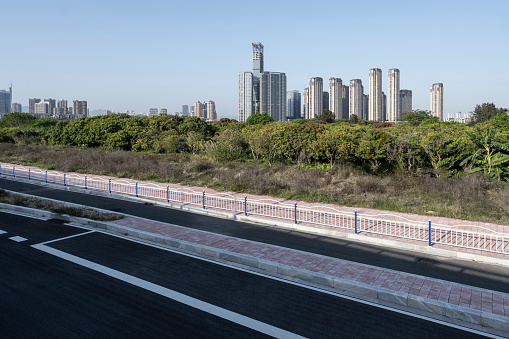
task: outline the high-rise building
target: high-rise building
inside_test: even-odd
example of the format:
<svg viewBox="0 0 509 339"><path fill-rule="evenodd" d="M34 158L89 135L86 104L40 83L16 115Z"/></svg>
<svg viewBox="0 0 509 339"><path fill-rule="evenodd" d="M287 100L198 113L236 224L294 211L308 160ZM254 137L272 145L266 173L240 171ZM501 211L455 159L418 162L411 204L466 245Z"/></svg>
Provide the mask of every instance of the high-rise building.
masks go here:
<svg viewBox="0 0 509 339"><path fill-rule="evenodd" d="M361 79L352 79L349 83L349 117L356 115L360 119L365 119L363 112L363 91L364 91Z"/></svg>
<svg viewBox="0 0 509 339"><path fill-rule="evenodd" d="M31 114L35 114L35 104L41 102L41 99L37 98L30 98L29 101L29 113Z"/></svg>
<svg viewBox="0 0 509 339"><path fill-rule="evenodd" d="M9 113L11 112L12 100L12 84L8 91L4 90L0 90L0 113Z"/></svg>
<svg viewBox="0 0 509 339"><path fill-rule="evenodd" d="M287 96L286 94L287 102L287 119L300 119L301 117L301 94L298 90L295 90L291 91L287 91Z"/></svg>
<svg viewBox="0 0 509 339"><path fill-rule="evenodd" d="M253 83L253 72L239 72L239 122L245 122L249 116L256 112L254 112Z"/></svg>
<svg viewBox="0 0 509 339"><path fill-rule="evenodd" d="M343 119L348 119L349 117L349 86L343 85L342 88L342 103L343 109L342 107L343 113Z"/></svg>
<svg viewBox="0 0 509 339"><path fill-rule="evenodd" d="M382 94L382 70L378 68L374 68L369 71L369 105L368 120L375 121L383 121Z"/></svg>
<svg viewBox="0 0 509 339"><path fill-rule="evenodd" d="M159 110L156 108L151 108L150 107L148 116L154 116L159 114Z"/></svg>
<svg viewBox="0 0 509 339"><path fill-rule="evenodd" d="M22 112L23 108L22 109L22 104L20 103L12 103L12 108L11 112L20 113Z"/></svg>
<svg viewBox="0 0 509 339"><path fill-rule="evenodd" d="M412 91L410 90L400 90L400 112L402 113L407 112L411 112L412 110Z"/></svg>
<svg viewBox="0 0 509 339"><path fill-rule="evenodd" d="M303 113L304 119L310 119L309 112L309 88L305 88L303 91Z"/></svg>
<svg viewBox="0 0 509 339"><path fill-rule="evenodd" d="M382 120L380 121L387 121L387 96L383 91L382 93Z"/></svg>
<svg viewBox="0 0 509 339"><path fill-rule="evenodd" d="M181 115L184 116L189 116L189 106L187 105L182 105L182 110Z"/></svg>
<svg viewBox="0 0 509 339"><path fill-rule="evenodd" d="M359 117L360 119L367 120L368 113L369 109L369 95L363 94L362 99L362 113Z"/></svg>
<svg viewBox="0 0 509 339"><path fill-rule="evenodd" d="M252 70L253 74L253 97L254 111L258 113L261 110L260 105L260 75L264 70L264 58L263 60L264 46L260 43L252 43L252 60L253 66Z"/></svg>
<svg viewBox="0 0 509 339"><path fill-rule="evenodd" d="M338 78L332 78L332 76L329 80L329 110L333 112L336 119L346 119L346 116L343 116L343 90L342 79Z"/></svg>
<svg viewBox="0 0 509 339"><path fill-rule="evenodd" d="M64 115L68 114L68 105L67 100L61 99L59 99L56 106L51 113L54 115L58 116L60 115Z"/></svg>
<svg viewBox="0 0 509 339"><path fill-rule="evenodd" d="M165 108L161 108L160 110L160 114L167 114L167 109Z"/></svg>
<svg viewBox="0 0 509 339"><path fill-rule="evenodd" d="M325 109L329 110L329 92L324 91L323 94L323 101L322 99L323 105L323 110L325 110Z"/></svg>
<svg viewBox="0 0 509 339"><path fill-rule="evenodd" d="M389 70L388 89L388 101L387 116L386 120L392 122L399 121L399 116L401 112L400 95L400 73L399 69L393 68Z"/></svg>
<svg viewBox="0 0 509 339"><path fill-rule="evenodd" d="M190 116L195 116L194 111L195 113L194 109L195 109L193 104L190 108Z"/></svg>
<svg viewBox="0 0 509 339"><path fill-rule="evenodd" d="M49 103L46 101L42 101L44 102L39 102L35 104L35 109L34 114L39 117L50 114L49 113Z"/></svg>
<svg viewBox="0 0 509 339"><path fill-rule="evenodd" d="M436 117L441 121L443 121L443 83L436 83L431 86L430 91L430 109L431 115L435 116Z"/></svg>
<svg viewBox="0 0 509 339"><path fill-rule="evenodd" d="M194 107L194 116L198 117L204 120L208 119L207 118L207 104L204 102L196 101Z"/></svg>
<svg viewBox="0 0 509 339"><path fill-rule="evenodd" d="M215 106L215 102L211 100L209 100L206 104L206 120L210 120L209 121L213 120L217 120L217 115Z"/></svg>
<svg viewBox="0 0 509 339"><path fill-rule="evenodd" d="M323 79L320 77L312 77L309 82L309 119L315 118L323 113Z"/></svg>
<svg viewBox="0 0 509 339"><path fill-rule="evenodd" d="M286 121L286 77L285 73L275 72L262 72L260 75L260 113L266 113L273 118L274 121Z"/></svg>
<svg viewBox="0 0 509 339"><path fill-rule="evenodd" d="M74 100L73 103L73 114L81 116L86 117L88 116L87 101Z"/></svg>
<svg viewBox="0 0 509 339"><path fill-rule="evenodd" d="M50 115L54 113L54 109L56 106L56 100L51 98L46 99L44 101L48 103L48 114L50 114Z"/></svg>

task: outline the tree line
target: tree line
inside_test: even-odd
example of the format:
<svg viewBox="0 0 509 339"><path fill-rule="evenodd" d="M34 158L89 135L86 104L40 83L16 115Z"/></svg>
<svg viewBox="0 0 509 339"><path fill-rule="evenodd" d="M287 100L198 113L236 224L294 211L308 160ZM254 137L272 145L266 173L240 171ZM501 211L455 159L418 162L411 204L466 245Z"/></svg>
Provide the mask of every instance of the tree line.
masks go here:
<svg viewBox="0 0 509 339"><path fill-rule="evenodd" d="M290 122L274 122L265 114L253 114L244 124L232 119L223 118L212 124L195 117L184 117L164 114L150 117L135 117L124 114L116 114L83 118L68 122L46 119L38 120L27 114L11 113L0 120L0 142L26 143L121 149L126 151L164 153L199 153L219 161L262 161L271 165L277 162L286 162L301 165L321 166L333 171L337 165L348 164L374 174L401 172L411 175L451 176L472 172L481 172L500 180L507 180L509 176L509 115L493 106L498 112L480 123L469 125L457 123L439 122L426 111L414 111L402 115L404 122L396 124L384 122L369 122L355 119L335 121L327 111L313 120L298 120ZM487 104L478 105L480 115Z"/></svg>

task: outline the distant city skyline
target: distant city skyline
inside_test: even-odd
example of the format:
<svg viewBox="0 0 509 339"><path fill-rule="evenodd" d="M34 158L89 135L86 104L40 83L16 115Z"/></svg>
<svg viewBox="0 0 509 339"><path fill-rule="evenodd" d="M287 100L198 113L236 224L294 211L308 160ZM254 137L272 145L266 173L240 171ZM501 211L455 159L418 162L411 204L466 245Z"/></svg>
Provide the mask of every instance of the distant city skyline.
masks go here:
<svg viewBox="0 0 509 339"><path fill-rule="evenodd" d="M443 83L445 90L443 114L472 111L477 103L492 102L498 107L509 107L509 85L506 80L506 59L509 54L509 45L505 43L509 34L506 15L509 9L509 1L489 0L481 3L455 0L418 2L409 6L407 1L367 1L363 3L323 1L317 6L288 5L260 0L259 7L270 7L272 11L286 13L277 21L264 16L254 25L245 25L244 14L251 11L249 3L204 2L172 3L149 1L143 4L127 1L120 6L115 2L88 1L86 6L79 2L42 2L24 0L2 4L3 26L12 28L2 38L3 44L17 53L4 53L2 57L3 68L0 77L0 90L7 90L12 82L14 89L12 101L27 106L29 98L83 98L88 101L90 110L104 109L121 112L128 110L147 112L150 107L166 107L169 112L181 111L182 104L190 105L200 98L214 98L220 117L238 118L238 71L251 69L251 41L262 41L265 47L265 69L286 73L287 91L298 90L302 92L312 77L341 78L345 86L352 79L360 79L368 91L369 83L368 69L382 69L382 91L388 95L387 104L390 100L387 77L389 69L398 68L401 72L401 89L412 89L413 109L430 109L429 89L433 83ZM79 53L55 53L56 42L79 42ZM342 34L340 44L330 44L337 39L337 26L355 28L355 34ZM198 8L208 14L190 26L189 14ZM324 9L329 13L339 13L332 21L323 17ZM475 46L490 46L489 54ZM372 40L374 30L381 39ZM195 51L195 44L200 44L200 54ZM170 26L167 14L172 13ZM301 32L292 36L287 32Z"/></svg>

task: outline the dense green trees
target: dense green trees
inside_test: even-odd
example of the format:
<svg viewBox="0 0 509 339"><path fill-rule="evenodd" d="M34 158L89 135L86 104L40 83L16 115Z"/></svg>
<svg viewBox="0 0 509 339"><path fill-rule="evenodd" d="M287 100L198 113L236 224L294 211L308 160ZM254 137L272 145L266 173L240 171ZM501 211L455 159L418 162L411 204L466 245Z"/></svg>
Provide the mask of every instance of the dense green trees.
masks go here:
<svg viewBox="0 0 509 339"><path fill-rule="evenodd" d="M83 118L70 122L47 120L37 120L26 114L9 114L0 120L0 142L43 143L82 147L96 147L171 154L183 152L200 153L220 161L264 161L271 165L278 161L304 165L320 164L333 171L338 164L348 164L374 174L381 174L395 171L413 175L450 176L473 172L481 172L498 179L506 181L509 177L509 115L499 114L474 128L464 124L439 123L425 111L414 111L402 115L403 122L394 125L386 122L374 123L353 119L325 124L331 116L326 110L323 114L325 120L300 120L296 123L274 122L265 114L254 114L245 124L232 119L223 119L215 123L208 123L197 117L182 117L166 114L150 117L137 117L121 114Z"/></svg>
<svg viewBox="0 0 509 339"><path fill-rule="evenodd" d="M492 103L483 103L480 105L476 105L476 106L473 113L473 119L475 123L480 123L485 122L491 119L497 115L500 114L505 114L507 113L507 109L503 108L498 108Z"/></svg>

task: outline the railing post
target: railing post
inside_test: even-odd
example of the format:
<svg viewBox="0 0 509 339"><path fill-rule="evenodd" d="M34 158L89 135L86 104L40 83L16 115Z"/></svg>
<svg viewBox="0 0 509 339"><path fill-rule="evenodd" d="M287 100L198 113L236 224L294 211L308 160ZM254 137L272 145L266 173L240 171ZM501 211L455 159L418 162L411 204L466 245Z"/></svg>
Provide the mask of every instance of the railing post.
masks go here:
<svg viewBox="0 0 509 339"><path fill-rule="evenodd" d="M355 229L355 234L356 234L358 233L357 228L357 211L355 211L355 223L354 221Z"/></svg>
<svg viewBox="0 0 509 339"><path fill-rule="evenodd" d="M247 196L245 196L244 201L244 208L245 216L247 216Z"/></svg>
<svg viewBox="0 0 509 339"><path fill-rule="evenodd" d="M204 210L205 208L205 191L203 191L202 201L203 207Z"/></svg>
<svg viewBox="0 0 509 339"><path fill-rule="evenodd" d="M431 246L432 246L431 235L431 220L429 220L428 229L428 245Z"/></svg>
<svg viewBox="0 0 509 339"><path fill-rule="evenodd" d="M47 175L47 169L45 172L45 182L47 183L48 182Z"/></svg>
<svg viewBox="0 0 509 339"><path fill-rule="evenodd" d="M1 163L0 165L0 176L1 174Z"/></svg>
<svg viewBox="0 0 509 339"><path fill-rule="evenodd" d="M66 174L65 172L63 176L64 182L64 186L66 186Z"/></svg>
<svg viewBox="0 0 509 339"><path fill-rule="evenodd" d="M13 177L15 177L15 166L13 166Z"/></svg>
<svg viewBox="0 0 509 339"><path fill-rule="evenodd" d="M294 214L295 224L297 224L297 203L295 203L294 206Z"/></svg>
<svg viewBox="0 0 509 339"><path fill-rule="evenodd" d="M85 174L85 189L87 189L87 177Z"/></svg>
<svg viewBox="0 0 509 339"><path fill-rule="evenodd" d="M136 182L135 187L135 192L137 199L138 197L138 182Z"/></svg>
<svg viewBox="0 0 509 339"><path fill-rule="evenodd" d="M109 178L108 187L109 185L109 192L111 195L111 178Z"/></svg>
<svg viewBox="0 0 509 339"><path fill-rule="evenodd" d="M169 186L167 186L166 193L167 203L169 203Z"/></svg>
<svg viewBox="0 0 509 339"><path fill-rule="evenodd" d="M28 172L28 180L31 180L31 170L29 167Z"/></svg>

